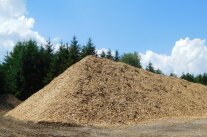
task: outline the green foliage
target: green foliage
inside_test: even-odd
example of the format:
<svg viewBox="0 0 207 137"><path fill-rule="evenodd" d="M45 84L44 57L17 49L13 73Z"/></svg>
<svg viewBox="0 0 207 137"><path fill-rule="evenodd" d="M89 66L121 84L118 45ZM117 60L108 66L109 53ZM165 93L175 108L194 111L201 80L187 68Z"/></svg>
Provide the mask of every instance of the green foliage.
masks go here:
<svg viewBox="0 0 207 137"><path fill-rule="evenodd" d="M127 53L123 54L123 56L121 58L121 62L123 62L127 64L131 65L135 67L141 68L142 67L141 64L140 59L141 59L137 52L133 52L135 53Z"/></svg>
<svg viewBox="0 0 207 137"><path fill-rule="evenodd" d="M25 42L24 51L22 54L22 58L21 63L22 61L21 68L21 72L22 70L21 76L24 83L20 83L22 84L18 86L20 87L17 89L22 92L19 93L19 97L22 99L25 99L29 97L31 95L37 91L41 88L42 83L40 82L43 80L39 78L43 77L41 75L41 69L39 69L40 65L42 68L41 60L40 62L41 58L40 53L36 42L34 41L27 41L29 42Z"/></svg>
<svg viewBox="0 0 207 137"><path fill-rule="evenodd" d="M105 58L106 56L106 54L103 50L100 56L100 57Z"/></svg>
<svg viewBox="0 0 207 137"><path fill-rule="evenodd" d="M194 75L189 73L184 74L184 72L181 77L179 78L184 79L190 82L196 82L195 79Z"/></svg>
<svg viewBox="0 0 207 137"><path fill-rule="evenodd" d="M46 48L40 47L38 47L36 42L31 40L23 42L18 42L14 48L12 52L11 52L6 56L3 64L5 77L5 82L4 86L7 88L4 88L6 93L9 93L14 95L23 100L27 98L34 93L40 89L44 86L44 84L43 80L47 73L52 55L51 45L46 45Z"/></svg>
<svg viewBox="0 0 207 137"><path fill-rule="evenodd" d="M119 60L120 62L120 58L118 50L115 51L114 61L118 62Z"/></svg>
<svg viewBox="0 0 207 137"><path fill-rule="evenodd" d="M69 44L67 43L61 43L58 50L56 51L53 50L53 45L49 39L46 44L42 46L38 46L36 42L32 40L17 43L11 52L6 55L4 60L2 64L0 64L0 94L8 93L16 96L20 99L24 100L42 88L47 84L55 77L59 75L69 67L83 58L88 55L95 55L96 51L95 46L91 39L89 38L87 43L81 48L75 36ZM106 54L103 50L100 57L111 59L115 61L121 61L135 67L141 68L140 56L137 52L131 53L125 53L120 58L118 50L115 51L115 55L113 57L111 50L109 49ZM181 78L192 82L200 83L202 84L207 85L207 73L202 74L195 76L189 73L182 74ZM159 74L163 74L161 70L157 69L157 71L153 66L151 61L146 68L148 71ZM171 73L170 76L177 77L175 74Z"/></svg>
<svg viewBox="0 0 207 137"><path fill-rule="evenodd" d="M0 64L0 94L4 94L5 92L5 86L4 88L5 82L5 76L3 68L3 65Z"/></svg>
<svg viewBox="0 0 207 137"><path fill-rule="evenodd" d="M44 80L44 83L47 84L55 77L62 73L65 70L72 64L72 60L69 58L71 57L68 44L67 43L65 44L61 43L61 44L58 50L53 56L53 58L51 58L51 62L50 65L49 70Z"/></svg>
<svg viewBox="0 0 207 137"><path fill-rule="evenodd" d="M91 38L89 38L87 44L86 45L82 47L81 54L81 59L87 56L88 55L95 55L96 54L95 50L95 46L94 43L93 43Z"/></svg>
<svg viewBox="0 0 207 137"><path fill-rule="evenodd" d="M68 43L64 44L62 42L58 50L54 55L51 61L50 67L46 77L45 76L44 83L47 84L53 79L53 78L57 76L63 72L69 67L80 60L82 54L82 57L87 54L88 54L90 50L90 53L92 53L92 50L91 50L93 47L92 41L90 39L84 49L84 55L81 53L80 50L81 49L75 36L74 36L70 44L70 47Z"/></svg>
<svg viewBox="0 0 207 137"><path fill-rule="evenodd" d="M152 72L153 73L160 74L164 75L162 71L160 69L156 69L154 68L152 63L150 61L146 68L146 70Z"/></svg>
<svg viewBox="0 0 207 137"><path fill-rule="evenodd" d="M25 49L24 44L23 42L18 42L15 46L13 50L13 51L8 54L7 55L4 60L3 66L5 71L4 70L5 78L5 84L4 86L8 88L5 88L5 92L8 93L12 94L17 96L23 89L23 85L25 84L22 67L23 63L22 59L23 57L23 53Z"/></svg>
<svg viewBox="0 0 207 137"><path fill-rule="evenodd" d="M200 83L204 85L207 85L207 73L203 73L205 74L200 74L197 76L196 76L194 81L197 81L195 82Z"/></svg>
<svg viewBox="0 0 207 137"><path fill-rule="evenodd" d="M113 58L112 54L111 49L109 49L106 54L106 58L109 59L113 59Z"/></svg>
<svg viewBox="0 0 207 137"><path fill-rule="evenodd" d="M177 77L177 75L173 73L170 73L170 76L173 77Z"/></svg>
<svg viewBox="0 0 207 137"><path fill-rule="evenodd" d="M155 70L151 62L150 61L146 68L146 70L151 72L155 73Z"/></svg>
<svg viewBox="0 0 207 137"><path fill-rule="evenodd" d="M70 66L71 65L79 61L80 59L80 47L77 40L75 36L74 36L72 40L69 48L69 53L71 62Z"/></svg>
<svg viewBox="0 0 207 137"><path fill-rule="evenodd" d="M180 78L183 79L184 79L190 82L199 83L205 85L207 85L207 73L200 74L196 76L192 75L194 74L187 73L185 74L183 73Z"/></svg>
<svg viewBox="0 0 207 137"><path fill-rule="evenodd" d="M156 69L154 73L159 74L160 74L164 75L162 71L159 69L157 69L157 71Z"/></svg>
<svg viewBox="0 0 207 137"><path fill-rule="evenodd" d="M52 45L50 40L48 40L46 45L43 47L41 47L40 52L41 57L40 58L41 66L40 71L41 69L40 73L41 71L41 87L42 87L47 84L48 84L49 79L47 79L47 75L49 72L49 70L51 67L52 62L54 58L54 54L53 51L54 53L53 45Z"/></svg>

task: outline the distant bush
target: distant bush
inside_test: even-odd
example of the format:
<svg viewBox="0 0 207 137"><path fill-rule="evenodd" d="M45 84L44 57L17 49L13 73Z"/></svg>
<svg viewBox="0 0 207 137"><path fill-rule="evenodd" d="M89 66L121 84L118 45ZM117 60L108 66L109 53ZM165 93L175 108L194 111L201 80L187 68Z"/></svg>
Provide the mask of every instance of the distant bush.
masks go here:
<svg viewBox="0 0 207 137"><path fill-rule="evenodd" d="M140 60L141 60L141 58L137 52L133 52L135 53L125 53L122 55L120 60L122 60L120 61L130 65L138 68L142 68Z"/></svg>

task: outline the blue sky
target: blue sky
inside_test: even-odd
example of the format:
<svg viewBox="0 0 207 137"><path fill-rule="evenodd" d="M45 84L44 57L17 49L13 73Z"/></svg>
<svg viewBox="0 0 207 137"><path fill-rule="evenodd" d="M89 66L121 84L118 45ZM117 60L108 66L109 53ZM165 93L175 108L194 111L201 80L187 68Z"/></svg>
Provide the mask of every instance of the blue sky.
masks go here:
<svg viewBox="0 0 207 137"><path fill-rule="evenodd" d="M96 45L97 50L100 51L108 49L114 50L118 49L121 53L138 51L141 57L141 62L144 68L151 61L156 69L161 69L165 74L174 73L180 75L185 72L196 74L207 72L207 46L206 42L207 36L207 20L206 16L207 10L206 6L207 2L206 0L0 0L0 61L2 60L7 51L11 51L17 41L27 40L32 38L40 44L44 44L49 37L57 47L59 41L69 42L75 34L81 44L85 43L90 36Z"/></svg>
<svg viewBox="0 0 207 137"><path fill-rule="evenodd" d="M59 37L64 41L69 41L73 35L77 36L81 43L84 43L89 36L93 39L98 48L105 48L118 49L122 52L134 51L145 52L146 50L150 50L164 54L170 54L175 42L179 39L187 37L194 38L206 38L207 26L206 28L207 20L206 16L207 10L206 6L207 4L207 0L130 0L57 0L28 0L26 4L27 6L28 16L35 18L35 25L34 29L38 31L42 35L47 38L50 37Z"/></svg>

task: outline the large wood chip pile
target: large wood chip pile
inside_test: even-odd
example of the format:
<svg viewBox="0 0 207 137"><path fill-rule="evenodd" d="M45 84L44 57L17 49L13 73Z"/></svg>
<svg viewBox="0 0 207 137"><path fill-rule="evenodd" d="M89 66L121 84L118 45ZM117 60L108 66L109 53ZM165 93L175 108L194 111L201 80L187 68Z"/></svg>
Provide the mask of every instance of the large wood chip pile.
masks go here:
<svg viewBox="0 0 207 137"><path fill-rule="evenodd" d="M124 124L131 125L152 120L169 117L187 117L204 116L207 112L207 87L199 84L194 84L178 78L165 76L151 73L142 69L138 69L122 63L90 56L89 56L69 68L63 73L57 77L49 84L8 113L5 115L24 121L43 122L51 122L70 123L92 125L109 125Z"/></svg>

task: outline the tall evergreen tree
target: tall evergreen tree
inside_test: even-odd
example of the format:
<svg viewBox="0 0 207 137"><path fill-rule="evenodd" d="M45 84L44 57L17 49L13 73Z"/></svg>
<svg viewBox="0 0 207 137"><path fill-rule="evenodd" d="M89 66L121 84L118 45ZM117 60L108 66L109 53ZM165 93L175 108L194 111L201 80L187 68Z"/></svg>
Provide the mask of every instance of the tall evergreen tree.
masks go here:
<svg viewBox="0 0 207 137"><path fill-rule="evenodd" d="M159 69L157 69L157 71L156 69L154 73L159 74L160 74L164 75L162 71Z"/></svg>
<svg viewBox="0 0 207 137"><path fill-rule="evenodd" d="M87 44L86 45L82 47L81 54L81 58L83 58L87 56L88 55L95 55L96 54L95 47L94 43L93 43L91 38L89 38Z"/></svg>
<svg viewBox="0 0 207 137"><path fill-rule="evenodd" d="M0 64L0 94L4 94L5 92L5 76L3 68L3 66L4 65Z"/></svg>
<svg viewBox="0 0 207 137"><path fill-rule="evenodd" d="M71 65L79 61L80 59L80 45L79 45L76 37L74 36L70 44L69 51L71 62L72 64Z"/></svg>
<svg viewBox="0 0 207 137"><path fill-rule="evenodd" d="M202 82L199 82L202 84L207 85L207 73L204 73L202 76Z"/></svg>
<svg viewBox="0 0 207 137"><path fill-rule="evenodd" d="M180 78L183 79L184 79L190 82L196 82L195 79L194 75L189 73L183 74L185 73L183 73Z"/></svg>
<svg viewBox="0 0 207 137"><path fill-rule="evenodd" d="M106 57L106 53L103 51L102 50L100 57L105 58Z"/></svg>
<svg viewBox="0 0 207 137"><path fill-rule="evenodd" d="M106 54L106 58L110 59L114 59L113 58L112 54L111 49L108 49L107 53Z"/></svg>
<svg viewBox="0 0 207 137"><path fill-rule="evenodd" d="M23 89L20 90L22 90L19 96L23 100L27 98L37 91L42 88L43 75L44 75L41 71L40 66L42 65L41 60L40 52L36 42L31 40L30 41L26 41L24 47L25 45L24 51L22 55L22 73L24 81L24 85L21 85Z"/></svg>
<svg viewBox="0 0 207 137"><path fill-rule="evenodd" d="M41 84L42 87L47 84L48 84L47 75L48 74L50 69L51 69L52 62L54 57L54 52L53 54L54 49L52 44L50 40L48 40L45 46L44 44L44 47L41 47L40 50L40 62L42 67L40 68L41 78L40 78L42 82L42 86Z"/></svg>
<svg viewBox="0 0 207 137"><path fill-rule="evenodd" d="M6 93L9 93L14 95L17 96L23 91L23 87L25 83L25 81L23 75L22 67L23 63L22 58L24 50L25 47L23 42L17 42L17 43L11 52L6 55L3 64L4 68L5 80L5 87L8 87L4 89Z"/></svg>
<svg viewBox="0 0 207 137"><path fill-rule="evenodd" d="M200 83L204 85L207 85L207 74L205 73L203 74L199 74L199 75L195 77L195 81L196 83Z"/></svg>
<svg viewBox="0 0 207 137"><path fill-rule="evenodd" d="M45 76L44 83L47 84L52 80L52 79L60 74L69 67L72 63L71 57L68 44L67 43L65 44L61 43L61 44L58 50L53 56L52 60L51 61L50 67L46 77Z"/></svg>
<svg viewBox="0 0 207 137"><path fill-rule="evenodd" d="M14 95L23 100L27 98L34 93L40 89L44 86L43 80L49 70L49 68L52 56L52 47L50 41L46 46L46 48L40 47L39 47L35 41L31 40L27 41L21 42L19 42L16 44L12 52L11 52L6 56L3 64L5 81L5 87L7 87L8 88L4 88L6 92Z"/></svg>
<svg viewBox="0 0 207 137"><path fill-rule="evenodd" d="M150 61L146 68L146 70L151 72L155 73L155 70L151 62Z"/></svg>
<svg viewBox="0 0 207 137"><path fill-rule="evenodd" d="M119 53L117 49L115 52L114 61L118 62L120 59Z"/></svg>
<svg viewBox="0 0 207 137"><path fill-rule="evenodd" d="M177 75L173 73L170 73L170 76L173 77L177 77Z"/></svg>

